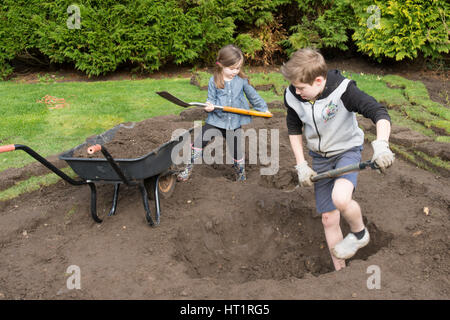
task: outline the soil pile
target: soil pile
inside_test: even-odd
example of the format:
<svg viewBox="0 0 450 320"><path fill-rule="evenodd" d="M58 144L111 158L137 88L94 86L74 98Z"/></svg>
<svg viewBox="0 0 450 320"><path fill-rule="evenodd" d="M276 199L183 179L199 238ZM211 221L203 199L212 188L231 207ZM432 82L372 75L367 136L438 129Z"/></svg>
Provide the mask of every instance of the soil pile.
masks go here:
<svg viewBox="0 0 450 320"><path fill-rule="evenodd" d="M180 116L163 116L149 119L136 123L130 123L122 124L116 132L112 140L103 145L112 156L117 159L132 159L141 157L156 149L163 144L180 135L173 135L180 129L188 129L193 126L193 122L184 121L180 121ZM102 153L88 154L86 149L77 149L74 153L74 157L83 158L94 158L103 157ZM91 137L85 140L90 141L94 137Z"/></svg>

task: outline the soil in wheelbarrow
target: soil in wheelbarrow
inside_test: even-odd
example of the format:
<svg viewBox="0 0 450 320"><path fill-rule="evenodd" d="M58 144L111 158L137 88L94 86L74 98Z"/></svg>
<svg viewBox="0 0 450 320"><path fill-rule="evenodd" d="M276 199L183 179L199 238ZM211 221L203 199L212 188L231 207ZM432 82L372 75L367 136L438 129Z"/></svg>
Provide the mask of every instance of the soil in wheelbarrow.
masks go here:
<svg viewBox="0 0 450 320"><path fill-rule="evenodd" d="M156 149L163 144L174 138L177 129L188 129L193 126L193 123L188 121L181 121L180 116L163 116L156 118L152 118L136 123L124 123L116 132L112 140L103 145L112 156L117 159L132 159L141 157ZM88 154L86 149L80 149L74 152L74 157L83 158L98 158L103 156L100 152L92 154ZM86 139L90 141L92 137Z"/></svg>
<svg viewBox="0 0 450 320"><path fill-rule="evenodd" d="M291 151L283 113L275 113L272 119L255 118L245 129L256 131L259 140L266 136L271 154L271 143L279 136L279 171L273 175L261 175L261 170L270 165L261 163L259 155L255 164L250 162L251 152L246 148L248 180L241 183L234 181L234 172L230 164L196 164L190 180L177 183L171 198L161 198L161 225L153 228L147 225L139 190L134 187L121 187L116 216L106 217L101 225L90 219L89 206L90 192L87 186L72 186L62 181L57 184L0 204L0 298L7 299L449 299L449 235L450 179L421 169L399 158L384 176L369 169L361 172L354 197L361 206L371 237L370 243L347 262L347 268L334 272L326 244L321 219L315 215L313 188L294 188L296 184L295 160ZM110 184L98 184L98 212L104 216L110 210L113 188ZM70 267L80 270L80 288L68 289L67 282L73 271ZM370 144L365 143L362 159L370 159L372 152ZM145 124L136 135L151 135L152 127ZM341 220L344 236L349 230L348 225ZM167 118L157 119L162 124L169 125ZM379 283L374 280L375 272L381 277Z"/></svg>

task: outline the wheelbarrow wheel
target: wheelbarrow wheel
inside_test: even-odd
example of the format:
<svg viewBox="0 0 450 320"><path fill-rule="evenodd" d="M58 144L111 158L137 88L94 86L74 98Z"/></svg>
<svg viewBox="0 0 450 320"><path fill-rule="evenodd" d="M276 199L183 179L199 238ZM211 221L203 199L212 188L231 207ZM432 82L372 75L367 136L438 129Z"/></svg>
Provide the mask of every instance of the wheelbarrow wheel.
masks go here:
<svg viewBox="0 0 450 320"><path fill-rule="evenodd" d="M158 189L159 197L163 199L167 199L168 198L173 194L175 187L176 179L175 175L171 174L166 174L168 175L161 176L158 183ZM150 178L145 180L145 185L147 189L148 195L150 199L154 200L154 194L156 182L156 177L152 177Z"/></svg>

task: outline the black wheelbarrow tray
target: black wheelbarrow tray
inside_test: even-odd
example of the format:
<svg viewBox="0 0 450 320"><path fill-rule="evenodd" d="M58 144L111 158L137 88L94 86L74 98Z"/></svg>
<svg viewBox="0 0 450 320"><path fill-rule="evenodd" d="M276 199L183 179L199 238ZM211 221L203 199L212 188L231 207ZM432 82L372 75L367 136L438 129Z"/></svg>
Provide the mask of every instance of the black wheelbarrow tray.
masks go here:
<svg viewBox="0 0 450 320"><path fill-rule="evenodd" d="M163 144L142 157L131 159L114 159L103 145L113 139L118 129L125 126L121 124L101 134L90 138L84 143L79 145L68 151L62 153L59 158L67 162L74 171L82 180L74 180L27 146L16 144L0 146L0 153L9 151L22 150L26 152L63 179L73 185L89 185L91 192L91 216L95 222L101 223L102 219L97 214L97 200L95 183L107 183L114 184L113 204L108 216L114 215L116 210L120 184L135 185L139 187L142 197L147 221L150 226L154 226L160 224L160 196L167 198L172 194L176 181L175 175L176 171L172 170L173 163L172 158L172 151L177 144L184 143L194 128L190 128L180 135ZM89 149L90 153L100 151L105 158L82 158L72 157L78 149ZM155 221L152 217L149 203L149 196L155 200Z"/></svg>

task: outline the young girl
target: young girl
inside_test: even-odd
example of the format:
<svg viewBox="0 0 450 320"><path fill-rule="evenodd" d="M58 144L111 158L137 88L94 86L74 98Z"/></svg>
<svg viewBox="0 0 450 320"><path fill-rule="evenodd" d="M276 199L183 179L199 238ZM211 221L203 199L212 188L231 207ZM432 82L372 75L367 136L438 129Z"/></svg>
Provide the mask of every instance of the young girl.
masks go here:
<svg viewBox="0 0 450 320"><path fill-rule="evenodd" d="M231 131L234 141L233 156L234 162L233 166L237 175L237 181L242 181L246 180L245 167L245 160L241 150L240 131L241 126L251 122L251 116L225 112L219 109L215 109L214 106L227 106L245 109L249 109L248 99L255 109L262 112L268 112L268 108L266 103L249 83L248 78L241 69L243 65L244 59L243 55L240 49L233 45L227 45L218 52L214 73L209 82L208 93L205 110L208 114L205 125L202 128L202 132L201 136L197 138L191 148L191 162L186 166L185 170L178 175L178 181L186 181L192 173L194 160L202 156L202 149L211 141L205 136L205 132L210 129L215 129L220 131L223 138L226 138L227 131Z"/></svg>

